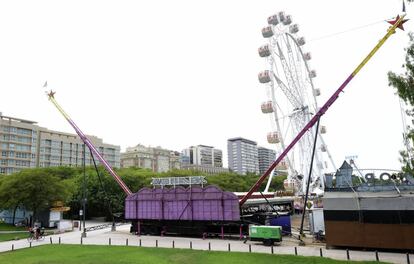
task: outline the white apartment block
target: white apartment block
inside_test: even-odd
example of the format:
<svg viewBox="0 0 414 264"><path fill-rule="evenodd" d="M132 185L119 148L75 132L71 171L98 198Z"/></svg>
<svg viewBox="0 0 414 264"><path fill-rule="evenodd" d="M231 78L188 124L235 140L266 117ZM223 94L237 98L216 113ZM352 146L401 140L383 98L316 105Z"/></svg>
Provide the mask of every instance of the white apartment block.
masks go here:
<svg viewBox="0 0 414 264"><path fill-rule="evenodd" d="M211 146L201 145L192 146L182 151L182 156L187 158L183 158L188 164L207 167L209 166L213 167L217 167L219 168L223 167L222 156L222 151Z"/></svg>

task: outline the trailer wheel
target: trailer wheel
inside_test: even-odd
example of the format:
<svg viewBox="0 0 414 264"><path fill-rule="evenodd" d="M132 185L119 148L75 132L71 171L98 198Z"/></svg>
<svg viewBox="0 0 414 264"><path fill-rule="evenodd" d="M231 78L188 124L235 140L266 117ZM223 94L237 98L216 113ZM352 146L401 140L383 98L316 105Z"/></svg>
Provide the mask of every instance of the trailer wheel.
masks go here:
<svg viewBox="0 0 414 264"><path fill-rule="evenodd" d="M272 246L274 243L275 242L271 239L264 239L263 242L264 245L267 246Z"/></svg>

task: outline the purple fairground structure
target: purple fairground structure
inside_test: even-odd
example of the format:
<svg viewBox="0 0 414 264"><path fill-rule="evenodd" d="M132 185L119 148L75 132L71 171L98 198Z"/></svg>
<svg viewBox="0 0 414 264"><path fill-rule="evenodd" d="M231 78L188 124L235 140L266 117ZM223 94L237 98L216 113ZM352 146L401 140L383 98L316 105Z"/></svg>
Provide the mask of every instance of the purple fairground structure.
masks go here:
<svg viewBox="0 0 414 264"><path fill-rule="evenodd" d="M216 233L223 237L225 233L242 233L242 226L240 219L239 199L234 193L222 191L217 186L209 186L204 188L191 186L187 188L179 186L172 188L144 188L137 192L128 196L125 201L125 219L133 221L133 229L137 235L146 234L164 234L168 233L191 234L201 234L204 238L207 234Z"/></svg>
<svg viewBox="0 0 414 264"><path fill-rule="evenodd" d="M234 194L230 192L225 192L214 186L209 186L204 188L198 187L186 188L179 186L174 188L158 188L154 189L148 188L144 188L137 192L128 196L125 201L125 218L129 220L186 220L191 221L195 220L208 221L240 221L240 214L238 201L238 197Z"/></svg>

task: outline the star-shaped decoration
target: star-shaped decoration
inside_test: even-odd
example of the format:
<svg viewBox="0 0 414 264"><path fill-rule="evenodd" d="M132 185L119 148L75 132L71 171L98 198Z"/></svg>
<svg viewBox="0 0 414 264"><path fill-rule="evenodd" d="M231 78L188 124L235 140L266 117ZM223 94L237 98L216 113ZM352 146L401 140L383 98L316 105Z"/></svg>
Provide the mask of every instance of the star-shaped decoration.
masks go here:
<svg viewBox="0 0 414 264"><path fill-rule="evenodd" d="M54 98L55 91L54 93L51 89L50 92L48 94L49 98Z"/></svg>
<svg viewBox="0 0 414 264"><path fill-rule="evenodd" d="M403 24L407 21L409 20L407 19L403 19L398 25L397 27L402 30L404 31L404 29ZM400 17L398 14L396 18L395 19L395 20L386 21L390 24L393 25L400 19Z"/></svg>

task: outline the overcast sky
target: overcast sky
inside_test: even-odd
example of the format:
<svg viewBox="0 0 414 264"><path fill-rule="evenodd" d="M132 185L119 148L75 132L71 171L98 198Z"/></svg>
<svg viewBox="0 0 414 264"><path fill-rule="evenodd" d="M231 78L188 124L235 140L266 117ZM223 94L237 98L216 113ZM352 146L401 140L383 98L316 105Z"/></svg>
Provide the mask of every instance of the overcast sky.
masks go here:
<svg viewBox="0 0 414 264"><path fill-rule="evenodd" d="M122 149L140 143L179 151L191 145L210 145L223 150L225 164L227 164L227 138L240 136L256 141L262 146L273 147L266 142L266 135L271 129L270 119L260 112L260 104L267 99L264 87L257 80L258 72L265 69L265 62L258 56L257 48L265 43L260 29L267 24L267 17L279 11L286 11L300 27L300 34L308 40L303 50L312 52L311 68L319 73L313 84L323 92L318 99L320 106L337 89L384 34L389 25L384 20L389 19L401 12L401 0L295 1L247 1L225 0L193 1L187 0L117 1L26 1L0 1L0 72L0 110L5 115L37 121L39 125L54 130L74 133L71 127L48 100L44 92L43 83L47 80L50 88L56 91L55 98L85 133L98 136L108 143L120 145ZM401 118L398 98L388 83L386 73L390 71L400 72L404 59L404 49L408 44L408 33L413 25L411 20L405 24L406 32L399 31L391 37L362 71L357 75L337 101L322 118L322 124L327 126L326 143L336 163L340 165L346 155L358 155L359 168L377 167L395 169L400 168L398 151L403 148ZM412 6L407 6L408 18L412 10Z"/></svg>

